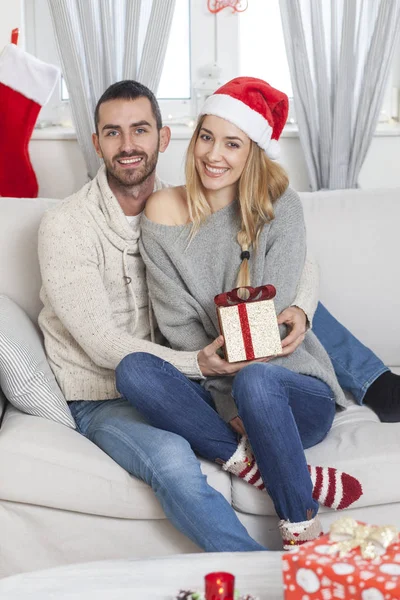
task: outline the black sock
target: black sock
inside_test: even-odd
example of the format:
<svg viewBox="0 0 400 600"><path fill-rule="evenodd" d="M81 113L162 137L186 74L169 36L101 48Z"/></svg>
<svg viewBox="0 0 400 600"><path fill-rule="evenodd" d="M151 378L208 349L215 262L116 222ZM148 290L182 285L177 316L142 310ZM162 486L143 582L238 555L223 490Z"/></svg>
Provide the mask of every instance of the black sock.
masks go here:
<svg viewBox="0 0 400 600"><path fill-rule="evenodd" d="M381 375L371 384L366 393L364 399L364 403L372 408L379 417L382 422L400 422L400 376L388 371Z"/></svg>

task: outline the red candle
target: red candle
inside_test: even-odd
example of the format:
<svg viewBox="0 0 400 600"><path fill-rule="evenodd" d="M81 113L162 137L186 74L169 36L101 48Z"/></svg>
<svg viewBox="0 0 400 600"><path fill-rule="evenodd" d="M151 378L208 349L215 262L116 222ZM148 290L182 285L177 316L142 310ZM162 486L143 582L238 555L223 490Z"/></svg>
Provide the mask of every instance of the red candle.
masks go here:
<svg viewBox="0 0 400 600"><path fill-rule="evenodd" d="M213 572L215 573L210 573L205 576L205 600L234 600L234 586L235 578L232 574L224 572Z"/></svg>

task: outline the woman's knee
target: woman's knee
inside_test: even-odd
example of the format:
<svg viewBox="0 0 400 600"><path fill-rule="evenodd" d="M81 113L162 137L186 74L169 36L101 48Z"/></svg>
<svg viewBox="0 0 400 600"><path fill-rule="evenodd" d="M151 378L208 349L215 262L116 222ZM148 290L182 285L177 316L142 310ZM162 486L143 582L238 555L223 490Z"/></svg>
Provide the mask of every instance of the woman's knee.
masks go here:
<svg viewBox="0 0 400 600"><path fill-rule="evenodd" d="M233 385L233 395L238 406L241 402L246 406L264 404L277 402L279 397L285 394L285 378L284 376L286 369L266 363L254 363L242 369L236 376Z"/></svg>

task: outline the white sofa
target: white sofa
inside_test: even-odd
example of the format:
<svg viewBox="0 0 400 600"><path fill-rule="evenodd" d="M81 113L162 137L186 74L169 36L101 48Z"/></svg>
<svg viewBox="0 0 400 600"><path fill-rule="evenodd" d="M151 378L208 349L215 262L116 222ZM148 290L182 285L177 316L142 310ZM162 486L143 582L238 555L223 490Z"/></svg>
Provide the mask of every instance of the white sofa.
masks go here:
<svg viewBox="0 0 400 600"><path fill-rule="evenodd" d="M129 475L93 444L71 429L47 420L21 413L2 399L3 417L0 432L0 576L75 562L112 558L141 557L199 551L168 522L150 488ZM400 189L373 191L348 191L309 193L302 194L308 228L309 244L319 261L321 269L321 299L331 311L390 366L400 374L400 280L398 276L398 264L400 256ZM365 521L400 525L400 424L381 424L373 412L365 407L355 406L338 414L326 441L306 452L310 463L336 466L358 477L362 482L365 494L345 513ZM40 309L39 293L40 279L36 253L37 230L43 211L54 204L54 200L0 198L0 293L10 296L35 320ZM232 504L253 536L271 548L280 548L276 517L271 501L267 496L237 479L233 480L216 465L202 461L210 483L223 493ZM337 513L322 509L321 514L325 528L336 517Z"/></svg>

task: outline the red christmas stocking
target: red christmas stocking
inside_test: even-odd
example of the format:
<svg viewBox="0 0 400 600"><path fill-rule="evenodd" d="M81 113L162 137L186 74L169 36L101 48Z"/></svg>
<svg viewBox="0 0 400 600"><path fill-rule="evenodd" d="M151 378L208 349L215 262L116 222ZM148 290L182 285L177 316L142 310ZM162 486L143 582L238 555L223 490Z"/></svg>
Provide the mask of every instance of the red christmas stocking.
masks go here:
<svg viewBox="0 0 400 600"><path fill-rule="evenodd" d="M47 102L55 86L59 76L57 67L43 62L12 44L8 44L0 55L0 147L0 196L7 197L37 197L38 191L37 179L30 161L28 149L29 141L41 107Z"/></svg>

